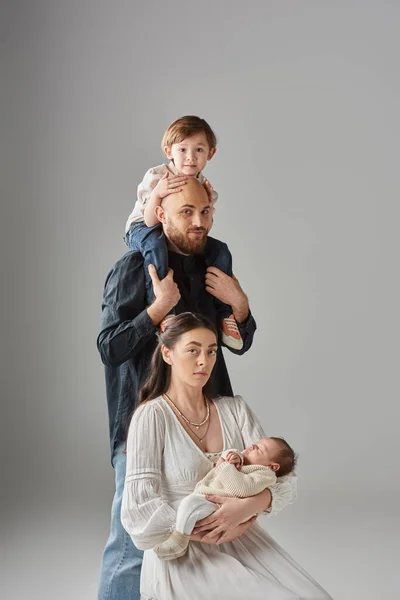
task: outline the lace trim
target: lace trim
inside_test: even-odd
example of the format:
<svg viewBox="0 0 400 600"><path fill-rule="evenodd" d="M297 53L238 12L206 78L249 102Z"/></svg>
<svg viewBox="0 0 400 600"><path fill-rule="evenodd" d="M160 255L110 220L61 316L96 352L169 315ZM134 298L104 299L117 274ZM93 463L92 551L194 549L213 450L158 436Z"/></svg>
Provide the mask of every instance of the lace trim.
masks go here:
<svg viewBox="0 0 400 600"><path fill-rule="evenodd" d="M212 461L214 460L218 460L221 457L222 451L220 452L206 452L204 453L207 458Z"/></svg>

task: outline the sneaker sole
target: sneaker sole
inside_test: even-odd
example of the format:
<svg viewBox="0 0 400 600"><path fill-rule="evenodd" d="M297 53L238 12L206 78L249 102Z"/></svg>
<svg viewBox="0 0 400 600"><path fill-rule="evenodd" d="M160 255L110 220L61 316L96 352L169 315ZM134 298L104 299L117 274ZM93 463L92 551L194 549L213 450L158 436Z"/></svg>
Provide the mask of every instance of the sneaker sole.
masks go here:
<svg viewBox="0 0 400 600"><path fill-rule="evenodd" d="M237 339L227 336L222 332L222 340L224 344L228 347L238 350L241 350L243 347L243 340L241 339Z"/></svg>

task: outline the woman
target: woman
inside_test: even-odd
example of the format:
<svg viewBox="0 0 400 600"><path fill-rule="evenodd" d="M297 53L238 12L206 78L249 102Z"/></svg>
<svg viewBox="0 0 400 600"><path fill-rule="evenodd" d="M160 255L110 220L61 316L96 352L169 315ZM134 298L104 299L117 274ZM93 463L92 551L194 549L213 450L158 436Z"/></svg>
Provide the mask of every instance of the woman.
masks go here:
<svg viewBox="0 0 400 600"><path fill-rule="evenodd" d="M216 359L217 335L213 325L202 316L184 312L170 321L164 333L159 333L159 344L153 355L149 377L141 391L140 403L133 415L127 439L127 467L121 517L125 528L138 548L145 550L141 580L141 596L143 600L243 600L248 598L252 600L327 600L331 597L282 550L266 532L254 522L256 513L267 511L274 515L295 498L295 476L281 477L270 489L246 499L207 497L216 504L216 511L195 525L187 554L175 560L163 561L151 550L169 536L175 525L176 510L181 500L193 490L197 482L207 474L224 449L235 447L240 450L266 435L242 397L212 399L209 379Z"/></svg>

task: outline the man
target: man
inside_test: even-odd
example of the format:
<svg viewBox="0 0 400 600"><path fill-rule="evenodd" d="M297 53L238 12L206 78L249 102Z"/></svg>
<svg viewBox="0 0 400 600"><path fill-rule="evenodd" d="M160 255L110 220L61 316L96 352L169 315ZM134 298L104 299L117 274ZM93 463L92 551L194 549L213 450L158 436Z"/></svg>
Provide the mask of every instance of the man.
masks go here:
<svg viewBox="0 0 400 600"><path fill-rule="evenodd" d="M235 277L230 277L214 267L207 268L202 253L207 243L212 246L213 240L207 236L212 224L213 209L205 188L195 179L190 179L180 192L166 196L162 206L156 207L156 213L168 242L170 272L160 281L154 268L150 270L156 299L151 306L146 306L146 299L143 259L139 253L128 252L114 266L107 278L103 297L101 330L98 339L98 348L106 368L106 382L112 463L115 470L116 490L113 502L110 536L104 551L98 600L140 600L140 573L142 552L137 549L121 525L120 514L126 464L126 458L123 452L129 417L137 402L138 392L155 346L157 327L174 307L177 314L186 311L202 313L218 324L214 298L230 305L237 324L236 335L242 337L243 347L239 350L229 349L236 354L244 354L251 346L256 325L250 312L247 298ZM233 395L232 389L221 349L219 348L213 378L216 393L223 395Z"/></svg>

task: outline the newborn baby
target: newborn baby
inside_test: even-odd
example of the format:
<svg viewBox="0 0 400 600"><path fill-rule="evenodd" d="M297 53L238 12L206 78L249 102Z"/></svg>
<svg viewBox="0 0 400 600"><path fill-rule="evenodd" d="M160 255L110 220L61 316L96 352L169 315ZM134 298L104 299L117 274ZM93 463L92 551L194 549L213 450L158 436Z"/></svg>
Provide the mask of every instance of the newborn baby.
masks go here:
<svg viewBox="0 0 400 600"><path fill-rule="evenodd" d="M294 469L296 458L292 448L281 438L270 437L265 438L246 448L243 452L233 449L226 450L216 464L203 479L198 482L193 492L182 501L177 510L176 528L167 540L153 548L159 557L166 560L176 559L186 553L189 542L190 535L197 521L208 516L217 509L216 504L205 500L205 495L216 495L243 498L256 495L276 482L277 477L286 475Z"/></svg>

